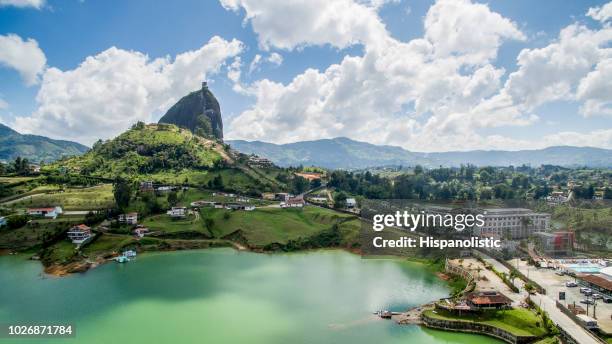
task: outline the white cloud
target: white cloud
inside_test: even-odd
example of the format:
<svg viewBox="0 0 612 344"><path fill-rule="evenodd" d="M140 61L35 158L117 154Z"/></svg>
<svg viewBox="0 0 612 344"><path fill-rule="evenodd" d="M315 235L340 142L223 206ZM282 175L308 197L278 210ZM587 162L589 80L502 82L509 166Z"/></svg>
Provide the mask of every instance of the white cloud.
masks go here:
<svg viewBox="0 0 612 344"><path fill-rule="evenodd" d="M0 110L6 109L10 106L9 105L4 99L0 98Z"/></svg>
<svg viewBox="0 0 612 344"><path fill-rule="evenodd" d="M589 9L586 15L596 20L603 22L608 21L611 17L612 19L612 2L610 2L600 7L596 7L590 8Z"/></svg>
<svg viewBox="0 0 612 344"><path fill-rule="evenodd" d="M39 75L43 72L46 64L46 57L42 50L40 49L36 40L30 38L24 41L21 37L15 34L9 34L7 35L0 35L0 65L14 69L19 72L22 78L27 85L32 85L37 83L39 79Z"/></svg>
<svg viewBox="0 0 612 344"><path fill-rule="evenodd" d="M17 7L20 8L24 8L31 7L37 9L39 9L43 7L45 3L45 0L0 0L0 7L9 6Z"/></svg>
<svg viewBox="0 0 612 344"><path fill-rule="evenodd" d="M228 41L215 36L199 49L179 54L173 59L168 57L153 59L142 53L134 51L128 51L112 47L94 56L89 56L75 69L63 71L57 68L48 68L43 75L41 87L36 98L38 105L36 110L28 117L16 117L14 126L18 131L76 140L89 145L99 138L109 138L119 133L138 120L153 121L179 98L188 92L198 89L201 81L218 72L228 59L241 53L243 46L239 40Z"/></svg>
<svg viewBox="0 0 612 344"><path fill-rule="evenodd" d="M231 121L226 137L284 142L325 137L346 136L371 142L397 144L408 148L425 151L457 148L462 145L483 146L484 138L476 136L476 128L533 123L538 117L523 114L502 112L490 114L477 106L499 91L504 70L490 64L503 40L525 38L512 22L489 10L488 6L459 0L454 2L444 0L431 7L425 19L425 37L402 43L392 38L384 31L378 34L377 41L371 44L365 39L365 53L361 56L345 56L340 63L331 65L323 71L308 69L287 84L283 84L264 79L244 88L255 98L255 104ZM454 34L445 36L441 21L446 22ZM273 41L276 47L283 47L286 40L280 38ZM274 17L259 8L257 16ZM480 45L471 38L475 33L469 30L476 30ZM456 13L469 16L470 20L464 21ZM471 20L488 24L475 27ZM326 43L335 44L329 38Z"/></svg>
<svg viewBox="0 0 612 344"><path fill-rule="evenodd" d="M248 69L249 74L255 71L259 68L260 65L262 60L262 56L260 54L256 54L251 62L249 66L249 71Z"/></svg>
<svg viewBox="0 0 612 344"><path fill-rule="evenodd" d="M487 5L472 3L468 0L438 0L429 10L425 19L425 36L433 45L437 57L460 56L472 63L485 63L496 57L498 49L504 39L525 40L525 36L516 26L513 22L490 10Z"/></svg>
<svg viewBox="0 0 612 344"><path fill-rule="evenodd" d="M283 61L283 56L278 53L274 52L264 59L262 55L256 54L253 59L249 65L248 73L250 74L260 69L261 65L265 62L272 64L273 66L277 66L281 65Z"/></svg>
<svg viewBox="0 0 612 344"><path fill-rule="evenodd" d="M598 63L594 70L589 73L581 80L577 90L577 98L585 101L580 110L582 114L586 116L599 115L605 115L612 116L612 58L606 58Z"/></svg>
<svg viewBox="0 0 612 344"><path fill-rule="evenodd" d="M270 55L267 59L267 61L277 66L281 65L283 61L283 56L278 53L274 52L270 54Z"/></svg>
<svg viewBox="0 0 612 344"><path fill-rule="evenodd" d="M239 12L242 8L245 13L245 23L250 22L254 31L257 33L260 46L265 49L272 47L289 50L310 45L324 45L328 44L340 48L344 48L357 43L372 45L377 44L388 35L385 26L376 13L377 6L383 2L379 1L360 3L350 0L305 0L287 1L265 0L220 0L224 8Z"/></svg>

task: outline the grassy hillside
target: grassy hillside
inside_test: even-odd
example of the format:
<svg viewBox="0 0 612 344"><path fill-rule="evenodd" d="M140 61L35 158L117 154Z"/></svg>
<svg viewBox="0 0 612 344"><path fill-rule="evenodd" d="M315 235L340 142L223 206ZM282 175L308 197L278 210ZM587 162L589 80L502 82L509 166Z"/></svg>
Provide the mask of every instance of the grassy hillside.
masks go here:
<svg viewBox="0 0 612 344"><path fill-rule="evenodd" d="M226 189L253 194L278 188L278 182L262 173L236 161L237 153L233 153L221 142L195 135L190 131L171 124L153 124L145 125L140 123L112 140L96 143L91 150L84 155L65 159L44 167L43 172L60 172L108 178L122 177L137 181L150 180L161 183L176 184L190 184L205 185L220 175Z"/></svg>
<svg viewBox="0 0 612 344"><path fill-rule="evenodd" d="M87 151L88 147L75 142L60 140L56 140L41 136L21 134L0 123L0 161L10 161L19 156L23 158L27 158L30 162L38 163L42 161L47 162L53 161L66 156L80 155Z"/></svg>

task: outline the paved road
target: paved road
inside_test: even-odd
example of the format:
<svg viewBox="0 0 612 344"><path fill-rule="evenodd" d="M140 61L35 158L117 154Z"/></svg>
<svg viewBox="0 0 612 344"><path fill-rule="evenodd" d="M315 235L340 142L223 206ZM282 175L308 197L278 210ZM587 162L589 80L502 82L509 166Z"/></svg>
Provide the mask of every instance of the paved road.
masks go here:
<svg viewBox="0 0 612 344"><path fill-rule="evenodd" d="M551 319L556 325L564 330L577 340L581 344L602 344L592 334L581 327L556 307L555 301L549 295L534 294L536 295L531 295L531 299L545 311L546 311ZM488 263L495 267L498 271L502 272L509 273L509 269L498 261L497 260L482 254L484 260ZM523 281L517 278L514 283L521 289L521 294L526 296L526 294Z"/></svg>

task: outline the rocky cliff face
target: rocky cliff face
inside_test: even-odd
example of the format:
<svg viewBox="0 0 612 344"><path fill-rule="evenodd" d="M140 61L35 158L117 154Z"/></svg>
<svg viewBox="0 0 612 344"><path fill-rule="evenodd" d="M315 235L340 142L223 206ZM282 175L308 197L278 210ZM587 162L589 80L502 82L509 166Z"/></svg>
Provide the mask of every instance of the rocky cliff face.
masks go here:
<svg viewBox="0 0 612 344"><path fill-rule="evenodd" d="M206 82L203 82L201 90L192 92L173 105L159 121L159 123L167 123L176 125L191 130L194 134L205 137L212 138L223 139L223 126L219 103L207 86Z"/></svg>

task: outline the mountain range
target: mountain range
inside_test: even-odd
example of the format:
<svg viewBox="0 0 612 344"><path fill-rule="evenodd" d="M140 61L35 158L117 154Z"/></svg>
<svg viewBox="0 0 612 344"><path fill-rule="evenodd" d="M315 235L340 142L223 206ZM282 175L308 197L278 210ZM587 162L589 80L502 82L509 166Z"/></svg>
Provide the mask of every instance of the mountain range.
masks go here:
<svg viewBox="0 0 612 344"><path fill-rule="evenodd" d="M37 163L42 161L47 162L53 161L65 156L80 155L86 152L90 148L78 143L69 141L52 139L42 136L25 134L21 134L14 130L4 125L0 124L0 161L7 161L12 160L19 156L23 158L27 158L29 161Z"/></svg>
<svg viewBox="0 0 612 344"><path fill-rule="evenodd" d="M357 141L343 137L338 138L296 142L285 144L276 144L258 141L230 140L226 141L235 149L246 154L253 154L270 159L279 166L318 166L333 169L358 169L370 167L398 165L408 166L421 165L427 167L450 166L457 166L470 163L479 166L515 166L524 165L538 166L546 164L564 166L612 167L612 150L591 147L557 146L542 149L511 151L493 150L483 150L428 153L412 152L396 146L378 145Z"/></svg>

